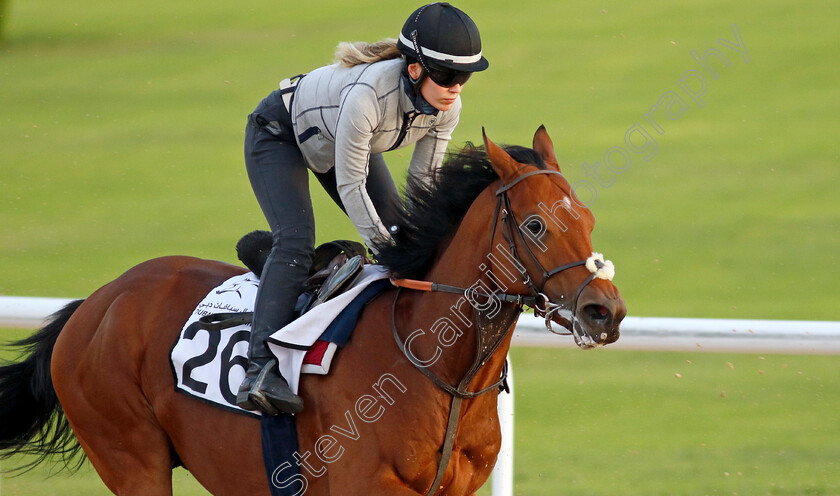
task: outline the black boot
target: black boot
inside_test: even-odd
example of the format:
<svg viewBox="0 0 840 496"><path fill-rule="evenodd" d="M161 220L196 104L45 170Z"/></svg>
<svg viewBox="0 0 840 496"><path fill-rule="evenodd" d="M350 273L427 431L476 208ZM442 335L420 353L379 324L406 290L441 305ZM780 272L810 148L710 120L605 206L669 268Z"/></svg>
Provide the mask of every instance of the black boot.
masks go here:
<svg viewBox="0 0 840 496"><path fill-rule="evenodd" d="M301 229L313 237L300 236L299 229L291 229L293 236L284 238L279 231L272 232L273 242L271 251L260 275L260 285L256 297L248 355L249 363L244 381L240 386L236 399L237 405L246 410L259 410L270 415L276 415L281 412L298 413L303 409L303 400L291 391L285 379L280 375L276 361L266 344L266 339L274 332L283 327L294 319L294 307L311 264L314 239L314 232Z"/></svg>
<svg viewBox="0 0 840 496"><path fill-rule="evenodd" d="M273 358L261 364L262 360L251 361L245 378L238 391L236 400L239 407L251 411L257 410L270 415L277 415L282 412L295 414L303 410L303 399L292 392L288 384L277 369L277 361Z"/></svg>
<svg viewBox="0 0 840 496"><path fill-rule="evenodd" d="M274 318L284 309L280 306L281 297L271 290L265 291L261 285L257 299L249 344L248 356L249 362L246 372L246 376L239 388L235 401L239 407L251 411L257 410L270 415L277 415L281 412L298 413L304 408L302 399L291 391L287 382L281 375L277 366L277 362L268 348L265 341L276 329L281 328L283 319Z"/></svg>

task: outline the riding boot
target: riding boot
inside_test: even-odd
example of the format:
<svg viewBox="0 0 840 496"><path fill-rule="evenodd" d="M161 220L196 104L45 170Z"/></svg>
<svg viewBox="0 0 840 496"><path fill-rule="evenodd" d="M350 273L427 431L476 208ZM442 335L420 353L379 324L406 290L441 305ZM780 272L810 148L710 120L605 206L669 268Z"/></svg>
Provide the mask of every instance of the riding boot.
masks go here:
<svg viewBox="0 0 840 496"><path fill-rule="evenodd" d="M281 376L277 368L277 361L273 358L261 364L262 360L252 361L249 365L245 380L240 386L237 396L237 405L241 408L252 411L258 410L269 415L277 415L282 412L291 413L299 413L303 408L303 401L301 397L293 393L285 379Z"/></svg>
<svg viewBox="0 0 840 496"><path fill-rule="evenodd" d="M249 364L246 372L246 376L239 388L236 398L237 405L245 410L254 411L258 410L270 415L276 415L281 412L294 413L301 412L304 403L300 397L292 392L287 382L281 375L277 366L277 361L273 358L264 341L274 330L268 327L254 325L259 322L255 312L255 317L250 340L249 353Z"/></svg>
<svg viewBox="0 0 840 496"><path fill-rule="evenodd" d="M280 374L276 361L266 344L266 338L292 320L294 304L300 290L300 283L287 283L289 278L284 277L282 264L272 264L270 259L262 272L260 288L257 295L249 345L249 364L246 371L246 376L239 388L236 399L237 405L246 410L259 410L270 415L276 415L281 412L298 413L303 409L303 400L292 392L287 382ZM280 279L280 284L274 284L275 279Z"/></svg>

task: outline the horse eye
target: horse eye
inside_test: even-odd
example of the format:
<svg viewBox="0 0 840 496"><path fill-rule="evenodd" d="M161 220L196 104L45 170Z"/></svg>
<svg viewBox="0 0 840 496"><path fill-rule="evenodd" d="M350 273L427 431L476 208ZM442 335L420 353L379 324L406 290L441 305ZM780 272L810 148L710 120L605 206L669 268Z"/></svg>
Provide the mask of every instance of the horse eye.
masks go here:
<svg viewBox="0 0 840 496"><path fill-rule="evenodd" d="M543 228L543 227L542 223L538 220L530 220L526 225L529 231L530 231L534 234L538 234L542 232Z"/></svg>

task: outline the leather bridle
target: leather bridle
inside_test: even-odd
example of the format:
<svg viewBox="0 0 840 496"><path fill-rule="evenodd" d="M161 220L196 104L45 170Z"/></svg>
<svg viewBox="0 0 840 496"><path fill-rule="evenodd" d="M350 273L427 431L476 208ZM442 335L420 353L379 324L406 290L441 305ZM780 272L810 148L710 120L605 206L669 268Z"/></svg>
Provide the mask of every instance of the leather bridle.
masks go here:
<svg viewBox="0 0 840 496"><path fill-rule="evenodd" d="M592 339L580 329L577 319L579 297L585 288L596 278L612 279L608 272L613 270L611 262L605 262L600 254L594 253L586 259L572 262L548 270L542 265L519 227L519 223L506 192L528 177L540 174L552 174L561 175L560 171L539 169L520 175L511 182L499 188L496 193L497 204L493 227L494 232L500 216L502 221L502 236L507 242L509 251L513 257L514 264L523 282L530 292L533 304L529 304L533 309L536 316L544 317L546 329L556 334L573 335L577 344L582 347L594 346ZM561 313L564 306L550 301L549 297L544 293L544 289L550 278L567 270L579 266L586 266L591 273L578 287L570 308L562 318L570 322L570 328L564 328L559 331L555 329L553 317ZM535 284L524 265L516 244L518 238L532 264L539 269L541 280L539 284ZM491 244L495 235L493 231L491 235Z"/></svg>

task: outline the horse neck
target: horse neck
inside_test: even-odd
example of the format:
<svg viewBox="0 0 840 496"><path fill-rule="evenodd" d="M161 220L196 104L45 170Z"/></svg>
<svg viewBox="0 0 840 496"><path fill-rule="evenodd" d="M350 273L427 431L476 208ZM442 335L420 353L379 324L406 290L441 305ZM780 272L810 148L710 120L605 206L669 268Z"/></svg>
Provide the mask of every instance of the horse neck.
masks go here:
<svg viewBox="0 0 840 496"><path fill-rule="evenodd" d="M405 327L407 331L418 330L424 333L423 339L416 339L417 355L430 358L439 351L441 356L429 367L449 384L456 385L470 371L478 351L479 333L490 341L499 341L498 346L482 368L476 374L469 390L474 391L488 386L497 380L505 361L510 344L510 333L506 332L514 324L519 312L519 307L494 301L492 305L485 305L483 300L450 293L413 293L411 297L411 307ZM495 198L489 188L476 199L459 227L435 261L426 277L428 281L466 288L473 287L494 289L498 286L491 280L486 268L492 225L492 214Z"/></svg>

